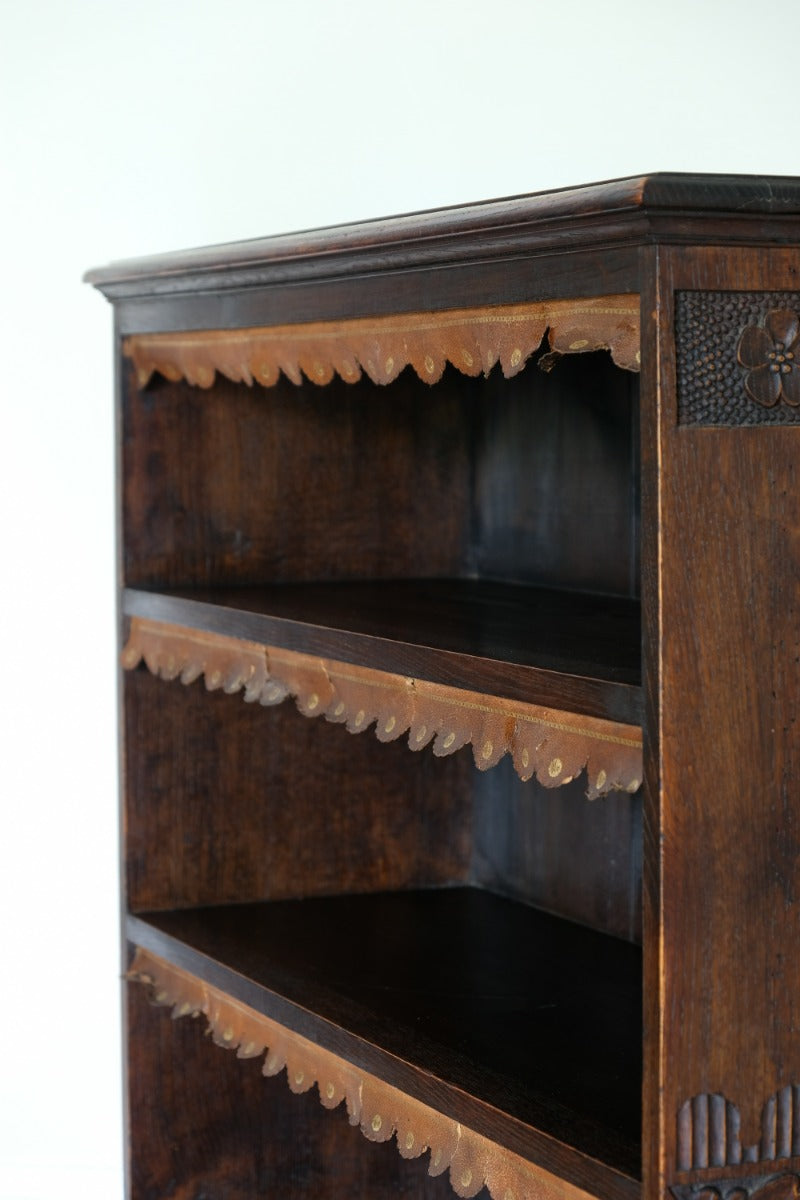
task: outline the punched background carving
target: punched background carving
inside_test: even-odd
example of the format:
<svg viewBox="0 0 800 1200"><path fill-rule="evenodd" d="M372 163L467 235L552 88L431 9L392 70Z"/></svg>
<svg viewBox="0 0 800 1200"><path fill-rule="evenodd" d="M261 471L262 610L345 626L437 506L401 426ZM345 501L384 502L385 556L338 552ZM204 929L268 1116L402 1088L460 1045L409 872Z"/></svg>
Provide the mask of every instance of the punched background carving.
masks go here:
<svg viewBox="0 0 800 1200"><path fill-rule="evenodd" d="M800 425L800 410L783 403L771 408L762 407L746 393L745 382L748 372L738 361L737 350L742 331L749 325L762 325L769 310L785 308L800 311L800 292L727 292L681 290L675 294L675 324L678 408L678 424L692 426L731 426Z"/></svg>

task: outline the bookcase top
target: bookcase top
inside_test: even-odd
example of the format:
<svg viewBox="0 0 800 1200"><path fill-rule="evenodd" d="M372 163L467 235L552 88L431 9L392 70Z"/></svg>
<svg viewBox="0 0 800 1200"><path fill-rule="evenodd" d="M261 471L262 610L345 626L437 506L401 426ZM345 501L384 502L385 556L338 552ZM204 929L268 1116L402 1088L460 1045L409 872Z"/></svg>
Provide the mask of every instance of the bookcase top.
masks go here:
<svg viewBox="0 0 800 1200"><path fill-rule="evenodd" d="M514 197L120 261L89 271L84 278L113 299L338 279L356 274L438 267L553 252L669 241L719 243L732 242L785 244L800 241L800 177L658 173Z"/></svg>

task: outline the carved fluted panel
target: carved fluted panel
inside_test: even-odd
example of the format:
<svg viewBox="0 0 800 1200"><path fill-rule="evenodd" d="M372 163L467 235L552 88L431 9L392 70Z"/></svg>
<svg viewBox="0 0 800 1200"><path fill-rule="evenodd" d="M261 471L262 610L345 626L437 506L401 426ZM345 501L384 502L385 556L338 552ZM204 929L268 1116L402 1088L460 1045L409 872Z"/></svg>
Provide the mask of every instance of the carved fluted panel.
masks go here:
<svg viewBox="0 0 800 1200"><path fill-rule="evenodd" d="M763 1106L758 1139L754 1141L742 1140L740 1113L737 1105L720 1094L700 1094L686 1101L679 1110L677 1124L678 1170L683 1171L746 1163L766 1162L800 1156L800 1085L790 1084L779 1089Z"/></svg>

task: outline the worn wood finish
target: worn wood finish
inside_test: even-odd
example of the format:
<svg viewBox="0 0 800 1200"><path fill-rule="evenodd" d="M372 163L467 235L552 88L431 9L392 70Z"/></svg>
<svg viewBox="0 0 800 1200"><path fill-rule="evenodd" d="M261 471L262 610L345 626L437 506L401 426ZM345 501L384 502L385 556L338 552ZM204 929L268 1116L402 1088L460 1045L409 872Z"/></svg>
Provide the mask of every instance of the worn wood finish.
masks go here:
<svg viewBox="0 0 800 1200"><path fill-rule="evenodd" d="M557 296L577 299L635 292L638 285L636 247L623 246L610 251L578 250L566 256L543 256L532 272L530 258L488 255L486 261L470 261L430 268L388 270L384 273L345 275L324 279L321 287L312 274L305 279L296 279L288 289L271 275L257 286L236 286L236 275L231 277L232 288L220 291L142 293L115 302L123 336L172 331L208 330L383 316L416 311L441 312L463 306L466 297L471 305L542 302Z"/></svg>
<svg viewBox="0 0 800 1200"><path fill-rule="evenodd" d="M659 175L394 219L165 256L103 268L86 276L116 302L122 334L225 328L358 317L420 310L439 311L469 303L483 305L638 292L641 282L638 247L661 239L699 244L710 237L761 244L800 239L800 193L796 179L722 176Z"/></svg>
<svg viewBox="0 0 800 1200"><path fill-rule="evenodd" d="M508 671L525 667L617 683L632 690L641 683L639 602L631 598L472 579L395 579L265 585L242 588L177 589L163 592L126 589L122 596L125 615L181 624L226 636L278 643L299 652L338 654L340 647L361 648L365 664L388 670L410 668L411 662L398 659L402 653L413 655L412 647L449 656L448 681L455 682L460 668L464 683L480 683L479 666L473 666L474 678L468 678L466 662L459 668L458 659L484 659L491 674L490 663L504 664ZM497 691L508 695L514 686L512 679L496 679ZM370 656L367 645L382 642L383 662L377 644ZM524 695L531 696L532 683L525 679Z"/></svg>
<svg viewBox="0 0 800 1200"><path fill-rule="evenodd" d="M660 354L670 354L670 346L661 347L660 336L664 318L659 306L658 269L658 250L648 248L641 251L642 296L641 451L641 569L643 689L644 711L643 733L645 745L642 797L642 924L643 946L643 1015L644 1025L642 1115L642 1196L647 1200L662 1200L666 1185L662 1088L666 1068L663 1052L663 1017L665 1002L661 931L662 887L662 861L660 776L661 715L660 660L663 627L661 619L660 498L660 469L659 406L662 396L659 377Z"/></svg>
<svg viewBox="0 0 800 1200"><path fill-rule="evenodd" d="M133 941L441 1112L593 1193L628 1198L636 1194L641 1057L639 977L640 959L638 948L472 888L300 901L245 908L234 907L145 915L128 924ZM588 976L596 983L590 991L581 984Z"/></svg>
<svg viewBox="0 0 800 1200"><path fill-rule="evenodd" d="M674 361L666 335L662 337L658 431L661 466L658 600L665 641L645 669L657 675L660 694L659 791L651 800L661 834L660 923L651 933L663 966L662 1129L666 1183L675 1182L678 1172L759 1159L766 1167L793 1147L792 1087L800 1081L800 1039L793 1010L799 981L795 948L798 928L797 866L800 850L795 788L800 768L798 713L800 518L797 483L800 429L759 426L679 425ZM682 289L717 292L790 291L798 282L800 251L661 251L659 300L665 332L672 327L674 295ZM724 402L739 405L737 386L745 393L747 369L741 365L738 382L733 374ZM687 723L682 713L694 697L693 719Z"/></svg>

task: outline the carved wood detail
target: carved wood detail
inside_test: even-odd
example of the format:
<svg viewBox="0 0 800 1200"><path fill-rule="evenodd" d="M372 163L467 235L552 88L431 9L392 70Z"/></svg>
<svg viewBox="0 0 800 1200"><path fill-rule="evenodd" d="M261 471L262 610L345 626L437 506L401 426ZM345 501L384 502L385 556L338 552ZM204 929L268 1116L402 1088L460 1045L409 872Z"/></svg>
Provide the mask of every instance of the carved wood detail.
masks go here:
<svg viewBox="0 0 800 1200"><path fill-rule="evenodd" d="M677 1115L677 1163L679 1171L777 1160L800 1156L800 1084L784 1086L767 1100L762 1110L760 1139L755 1143L743 1145L740 1134L740 1114L737 1106L720 1094L700 1094L683 1103Z"/></svg>
<svg viewBox="0 0 800 1200"><path fill-rule="evenodd" d="M670 1190L676 1200L797 1200L800 1196L800 1171L788 1171L782 1173L763 1175L746 1176L729 1179L671 1185Z"/></svg>
<svg viewBox="0 0 800 1200"><path fill-rule="evenodd" d="M445 757L471 742L476 767L485 771L508 753L521 780L535 777L547 788L571 782L586 767L588 799L615 790L637 791L642 779L642 734L638 727L494 697L179 626L134 617L122 660L125 669L134 669L143 660L153 675L190 684L203 675L208 690L242 691L245 700L271 706L293 695L301 714L343 724L352 733L361 733L374 724L376 737L386 743L407 733L410 750L418 751L433 742L433 754Z"/></svg>
<svg viewBox="0 0 800 1200"><path fill-rule="evenodd" d="M498 362L506 378L519 373L548 331L550 351L539 363L547 371L562 354L608 349L618 367L639 371L639 296L622 296L409 314L261 328L134 335L125 339L122 352L133 361L139 386L144 388L156 371L171 381L183 380L203 388L212 387L217 371L236 383L275 385L281 373L299 386L305 377L318 385L328 384L336 373L347 382L356 382L365 372L375 384L389 384L409 365L426 384L439 381L448 362L465 375L488 374Z"/></svg>
<svg viewBox="0 0 800 1200"><path fill-rule="evenodd" d="M795 352L800 358L800 293L689 291L680 290L675 293L675 318L679 424L721 426L786 425L800 423L800 361L795 361Z"/></svg>
<svg viewBox="0 0 800 1200"><path fill-rule="evenodd" d="M316 1086L322 1106L332 1110L345 1100L350 1123L359 1126L364 1136L373 1141L389 1141L394 1135L400 1154L407 1159L430 1152L429 1174L436 1176L448 1171L451 1185L460 1197L473 1197L485 1186L494 1200L521 1200L530 1196L542 1200L587 1200L589 1194L540 1168L263 1015L181 969L140 948L136 952L127 979L147 985L154 1005L171 1007L173 1018L205 1016L209 1033L216 1045L236 1051L239 1058L257 1058L264 1054L263 1075L272 1076L286 1069L288 1085L294 1093L304 1093Z"/></svg>
<svg viewBox="0 0 800 1200"><path fill-rule="evenodd" d="M800 405L800 319L791 309L772 309L766 313L764 324L747 325L741 335L737 350L737 358L740 365L746 369L745 388L752 399L763 407L770 408L782 402L794 407Z"/></svg>

